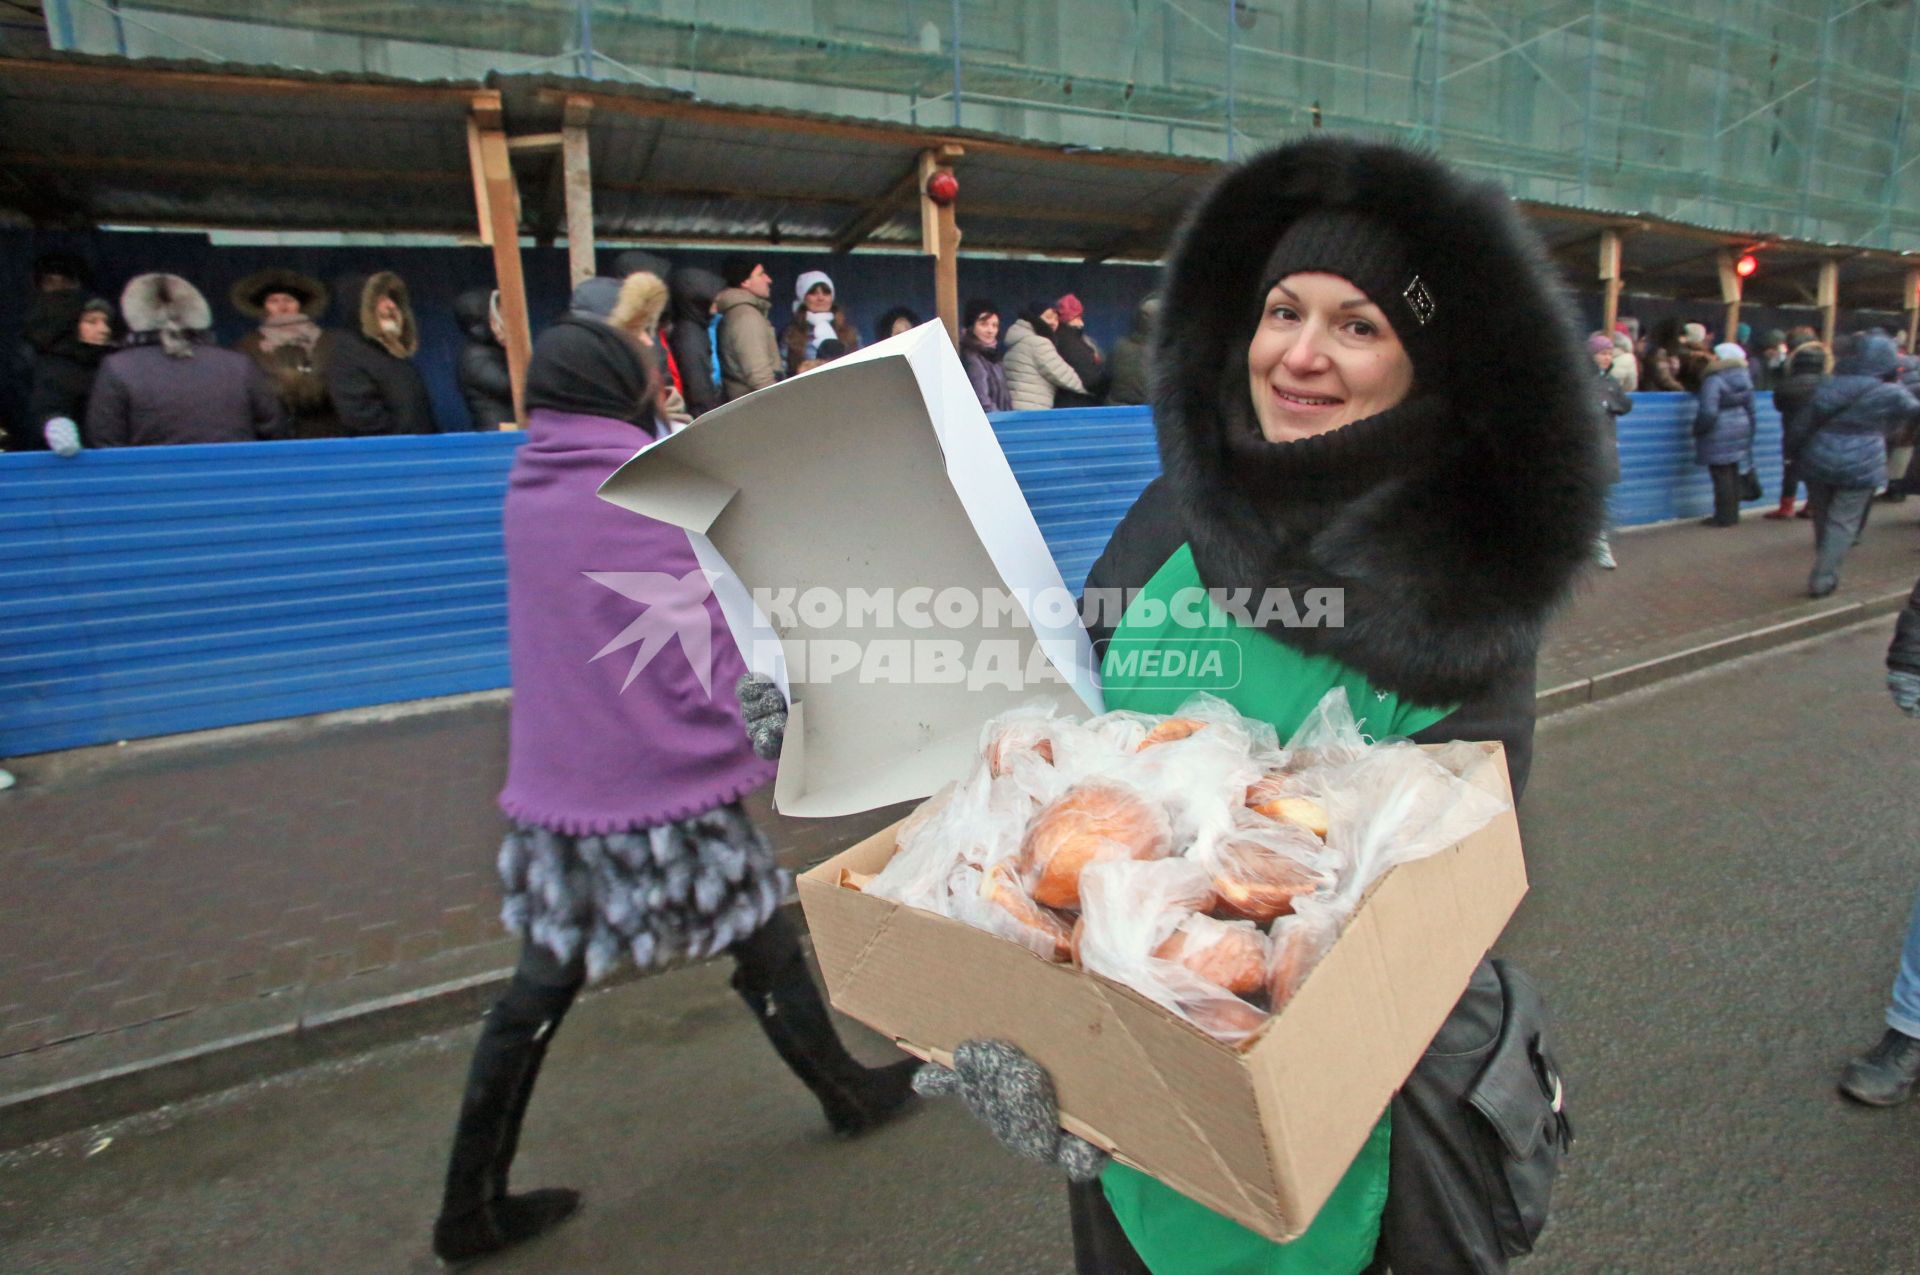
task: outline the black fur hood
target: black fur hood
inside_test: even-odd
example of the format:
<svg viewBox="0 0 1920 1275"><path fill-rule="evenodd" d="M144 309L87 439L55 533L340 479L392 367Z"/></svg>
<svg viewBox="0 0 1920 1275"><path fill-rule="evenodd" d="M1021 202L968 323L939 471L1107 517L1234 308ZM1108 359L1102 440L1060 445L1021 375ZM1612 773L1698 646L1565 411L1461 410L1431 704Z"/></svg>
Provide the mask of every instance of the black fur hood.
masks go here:
<svg viewBox="0 0 1920 1275"><path fill-rule="evenodd" d="M1532 665L1544 625L1568 594L1603 525L1606 484L1590 364L1545 253L1504 194L1403 147L1320 137L1268 151L1228 171L1186 221L1170 261L1154 343L1154 408L1165 481L1204 581L1211 588L1344 588L1343 626L1275 631L1288 644L1334 657L1402 696L1435 706L1460 701ZM1414 393L1421 436L1416 459L1337 507L1311 534L1288 535L1274 514L1288 499L1278 452L1308 444L1252 444L1274 452L1271 474L1243 442L1230 449L1228 397L1246 394L1245 351L1262 308L1260 271L1290 221L1314 208L1354 209L1388 221L1405 237L1411 266L1433 301L1429 331L1422 333Z"/></svg>

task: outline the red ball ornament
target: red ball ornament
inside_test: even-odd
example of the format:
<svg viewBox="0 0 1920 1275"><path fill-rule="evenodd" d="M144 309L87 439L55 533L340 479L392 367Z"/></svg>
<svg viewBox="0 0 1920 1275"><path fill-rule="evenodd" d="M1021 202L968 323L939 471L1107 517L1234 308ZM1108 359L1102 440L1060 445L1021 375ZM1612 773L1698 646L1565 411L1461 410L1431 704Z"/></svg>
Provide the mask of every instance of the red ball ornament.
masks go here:
<svg viewBox="0 0 1920 1275"><path fill-rule="evenodd" d="M959 188L957 178L949 171L942 170L934 173L928 180L926 187L926 193L937 205L945 206L953 204L957 196Z"/></svg>

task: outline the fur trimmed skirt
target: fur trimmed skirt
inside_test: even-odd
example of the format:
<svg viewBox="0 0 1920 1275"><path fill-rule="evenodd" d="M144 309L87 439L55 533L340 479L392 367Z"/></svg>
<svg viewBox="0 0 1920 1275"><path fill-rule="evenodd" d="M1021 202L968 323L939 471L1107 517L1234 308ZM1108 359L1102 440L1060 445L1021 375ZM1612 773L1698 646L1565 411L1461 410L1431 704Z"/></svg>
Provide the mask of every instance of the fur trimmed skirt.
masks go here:
<svg viewBox="0 0 1920 1275"><path fill-rule="evenodd" d="M571 835L516 823L501 845L498 867L506 895L501 914L504 925L527 942L539 944L565 965L583 960L588 980L598 980L628 959L642 972L715 955L757 932L792 892L792 876L778 865L771 848L736 801L686 819L655 827L600 835Z"/></svg>

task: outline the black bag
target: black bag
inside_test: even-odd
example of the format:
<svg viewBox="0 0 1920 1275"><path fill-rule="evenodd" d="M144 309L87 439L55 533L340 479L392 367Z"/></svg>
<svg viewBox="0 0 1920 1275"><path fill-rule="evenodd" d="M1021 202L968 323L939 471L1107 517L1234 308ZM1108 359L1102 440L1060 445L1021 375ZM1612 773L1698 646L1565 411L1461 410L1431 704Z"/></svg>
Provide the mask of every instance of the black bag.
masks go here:
<svg viewBox="0 0 1920 1275"><path fill-rule="evenodd" d="M1763 499L1764 492L1756 469L1749 467L1740 472L1739 477L1740 488L1739 490L1740 498L1743 502Z"/></svg>
<svg viewBox="0 0 1920 1275"><path fill-rule="evenodd" d="M1393 1275L1504 1275L1508 1258L1530 1252L1545 1224L1551 1191L1572 1141L1561 1079L1548 1045L1545 1006L1533 983L1506 961L1482 961L1462 998L1392 1104L1391 1175L1374 1270L1392 1269Z"/></svg>

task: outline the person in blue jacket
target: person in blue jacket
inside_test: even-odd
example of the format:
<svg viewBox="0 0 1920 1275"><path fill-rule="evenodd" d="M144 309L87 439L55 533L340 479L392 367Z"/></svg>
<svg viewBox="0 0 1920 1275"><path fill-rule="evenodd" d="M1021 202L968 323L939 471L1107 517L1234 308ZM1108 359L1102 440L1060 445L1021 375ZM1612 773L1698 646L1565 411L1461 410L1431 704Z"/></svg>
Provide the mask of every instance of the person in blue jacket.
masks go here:
<svg viewBox="0 0 1920 1275"><path fill-rule="evenodd" d="M1715 347L1713 359L1703 369L1693 430L1697 463L1707 467L1712 480L1714 512L1703 524L1716 527L1730 527L1739 524L1741 468L1749 462L1757 423L1754 404L1754 389L1744 348L1728 341Z"/></svg>

